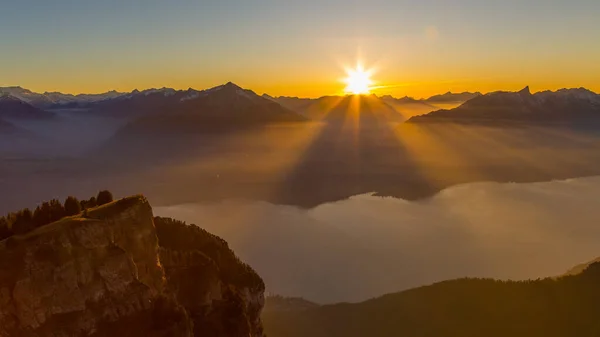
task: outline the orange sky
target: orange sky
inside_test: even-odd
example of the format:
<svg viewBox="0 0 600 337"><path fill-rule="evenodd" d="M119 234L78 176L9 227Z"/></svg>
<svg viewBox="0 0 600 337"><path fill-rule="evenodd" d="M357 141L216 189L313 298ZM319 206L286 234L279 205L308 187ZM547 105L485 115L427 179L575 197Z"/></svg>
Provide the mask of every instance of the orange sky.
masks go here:
<svg viewBox="0 0 600 337"><path fill-rule="evenodd" d="M358 58L377 71L373 77L375 84L386 87L374 93L423 97L450 91L473 91L518 90L529 84L533 91L583 86L600 93L600 1L596 0L507 0L494 2L466 0L426 0L422 1L394 0L349 1L337 0L309 0L294 2L270 0L210 2L181 0L161 1L117 0L72 2L68 0L44 1L9 1L0 12L0 30L8 33L0 35L0 86L18 85L36 91L60 91L68 93L88 93L112 90L127 91L157 87L189 88L204 89L231 81L260 93L310 97L335 94L343 91L344 67L354 65Z"/></svg>

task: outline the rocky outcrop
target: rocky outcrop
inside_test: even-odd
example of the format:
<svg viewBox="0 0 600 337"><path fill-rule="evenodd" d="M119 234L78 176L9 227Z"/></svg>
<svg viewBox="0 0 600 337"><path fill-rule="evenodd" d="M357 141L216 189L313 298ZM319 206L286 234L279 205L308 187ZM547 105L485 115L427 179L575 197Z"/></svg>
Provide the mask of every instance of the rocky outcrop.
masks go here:
<svg viewBox="0 0 600 337"><path fill-rule="evenodd" d="M178 235L197 238L194 233L207 235L204 241L190 241L186 249L160 247L151 207L143 197L137 196L115 202L37 229L23 236L14 236L0 243L0 336L173 336L262 336L262 326L259 317L262 306L264 286L252 269L239 261L223 241L193 226L187 226L175 221L161 220L164 242L176 241ZM172 236L168 233L170 224L177 228ZM239 270L245 274L236 275Z"/></svg>
<svg viewBox="0 0 600 337"><path fill-rule="evenodd" d="M166 274L169 291L174 294L192 318L194 325L194 335L199 336L215 337L236 336L250 336L255 337L264 336L260 316L264 303L264 282L250 267L239 260L224 240L207 232L197 226L189 226L182 222L170 219L156 217L155 221L160 247L160 258Z"/></svg>

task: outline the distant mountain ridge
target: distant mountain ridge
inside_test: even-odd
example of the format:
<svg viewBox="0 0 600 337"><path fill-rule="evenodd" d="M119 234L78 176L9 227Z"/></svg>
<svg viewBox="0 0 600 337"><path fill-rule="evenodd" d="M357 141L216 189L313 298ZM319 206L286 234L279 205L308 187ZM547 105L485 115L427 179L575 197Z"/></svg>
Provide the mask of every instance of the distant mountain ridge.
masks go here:
<svg viewBox="0 0 600 337"><path fill-rule="evenodd" d="M267 94L257 95L251 90L243 89L231 82L227 84L204 90L187 89L179 90L164 87L144 90L134 90L128 93L114 91L98 94L84 94L74 95L57 92L36 93L18 86L8 87L0 87L0 97L4 97L4 102L0 102L0 118L47 118L52 115L43 110L82 108L94 113L133 119L161 111L189 111L199 109L218 109L228 98L224 99L219 103L212 98L216 92L231 85L235 87L228 92L235 94L233 102L240 102L239 97L245 97L246 102L255 107L261 106L260 110L276 109L275 103L289 112L285 113L281 109L264 120L298 120L304 118L316 120L325 118L334 119L343 111L347 111L352 96L326 96L316 99L292 97L274 97ZM597 118L600 113L600 96L592 91L582 88L540 92L532 94L528 87L518 92L494 92L483 95L479 92L446 93L432 96L426 99L416 99L408 96L397 98L390 95L379 96L367 95L363 97L360 107L368 113L377 113L379 117L393 121L424 122L472 121L479 122L511 121L555 123L573 120ZM228 102L230 109L245 109L249 106L237 105ZM455 108L439 110L445 104L463 104ZM24 103L8 102L7 97L13 97ZM300 115L293 118L290 111Z"/></svg>
<svg viewBox="0 0 600 337"><path fill-rule="evenodd" d="M53 113L42 110L22 100L17 97L10 94L5 93L0 95L0 119L46 119L51 118L55 115Z"/></svg>
<svg viewBox="0 0 600 337"><path fill-rule="evenodd" d="M116 98L124 94L113 90L108 92L97 94L77 94L79 95L66 94L58 92L52 92L36 93L19 86L14 86L12 87L0 87L0 95L4 94L8 94L36 107L44 109L50 108L71 107L76 107L81 105Z"/></svg>
<svg viewBox="0 0 600 337"><path fill-rule="evenodd" d="M468 92L456 93L448 92L444 94L435 95L421 101L424 101L430 103L446 103L461 102L465 102L469 100L482 95L482 93L478 92Z"/></svg>
<svg viewBox="0 0 600 337"><path fill-rule="evenodd" d="M11 86L7 87L0 87L0 94L9 94L16 97L25 102L42 109L51 109L90 108L99 103L116 99L129 97L141 93L148 94L160 92L173 94L181 92L186 90L178 90L164 87L141 90L136 89L130 92L120 92L113 90L102 93L92 94L88 94L84 93L75 95L58 92L48 92L38 93L19 86ZM476 96L481 95L479 92L473 93L468 92L460 93L454 93L448 92L441 95L436 95L426 99L417 99L410 97L395 98L390 95L379 97L384 100L388 100L392 99L404 103L422 103L427 104L432 103L463 102ZM275 97L265 93L262 97L279 103L294 110L295 105L318 100L324 97L314 99L282 96ZM202 92L207 90L196 90L191 88L187 91L198 92Z"/></svg>
<svg viewBox="0 0 600 337"><path fill-rule="evenodd" d="M563 89L556 91L545 91L532 94L528 86L517 92L511 92L499 91L476 97L467 101L458 107L450 110L438 110L425 115L411 118L408 122L417 123L458 121L487 122L511 121L516 122L551 123L566 122L600 118L600 95L584 88L570 89Z"/></svg>
<svg viewBox="0 0 600 337"><path fill-rule="evenodd" d="M343 120L350 114L354 114L361 118L371 118L376 117L384 120L400 122L404 120L402 114L385 101L374 94L358 96L353 95L337 96L324 96L316 99L280 96L282 97L272 97L268 95L263 95L263 97L269 97L269 99L312 120Z"/></svg>
<svg viewBox="0 0 600 337"><path fill-rule="evenodd" d="M441 104L460 104L467 100L482 94L478 93L473 93L467 92L455 94L449 92L442 95L437 95L427 99L418 99L407 96L397 98L391 95L387 95L379 96L374 94L359 96L366 101L370 101L371 106L378 105L380 112L392 121L402 121L414 116L425 114L439 109ZM343 107L339 102L343 102L354 95L334 96L325 96L318 98L304 98L289 96L284 96L274 97L265 93L263 97L271 100L312 119L323 119L322 115ZM395 109L394 115L390 112Z"/></svg>

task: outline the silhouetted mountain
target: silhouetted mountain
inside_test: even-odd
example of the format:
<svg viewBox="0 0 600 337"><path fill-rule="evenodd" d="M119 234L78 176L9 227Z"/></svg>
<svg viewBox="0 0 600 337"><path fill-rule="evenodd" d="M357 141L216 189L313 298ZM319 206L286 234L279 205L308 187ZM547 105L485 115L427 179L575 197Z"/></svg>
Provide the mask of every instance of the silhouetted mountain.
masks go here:
<svg viewBox="0 0 600 337"><path fill-rule="evenodd" d="M313 99L292 97L283 97L273 98L276 102L309 118L315 120L343 120L350 116L351 117L369 118L374 117L378 119L390 121L404 121L403 115L390 105L375 95L349 95L347 96L325 96L317 99Z"/></svg>
<svg viewBox="0 0 600 337"><path fill-rule="evenodd" d="M382 100L392 102L403 103L420 103L433 107L433 106L424 102L420 100L418 100L412 97L406 96L400 98L396 98L390 95L385 95L380 97Z"/></svg>
<svg viewBox="0 0 600 337"><path fill-rule="evenodd" d="M119 135L166 133L189 133L218 131L260 126L269 124L284 123L305 122L305 118L275 102L259 96L250 90L243 89L231 82L214 88L202 91L190 89L186 91L177 91L166 88L133 93L102 105L98 108L113 114L128 114L138 117L119 131Z"/></svg>
<svg viewBox="0 0 600 337"><path fill-rule="evenodd" d="M52 92L36 93L18 86L12 87L0 87L0 94L9 94L36 107L44 109L47 108L72 108L85 106L92 103L115 98L124 94L113 90L105 93L97 94L78 94L80 95L65 94L58 92Z"/></svg>
<svg viewBox="0 0 600 337"><path fill-rule="evenodd" d="M40 109L33 106L27 103L16 97L9 94L2 94L0 97L0 118L13 119L45 119L50 118L54 116L54 114Z"/></svg>
<svg viewBox="0 0 600 337"><path fill-rule="evenodd" d="M323 99L325 97L317 99L304 98L284 96L276 97L269 96L271 100L272 100L289 109L306 116L307 112L313 104L318 104L319 100Z"/></svg>
<svg viewBox="0 0 600 337"><path fill-rule="evenodd" d="M260 97L266 98L264 99L268 99L274 101L275 101L275 98L274 97L270 95L265 93L266 94L264 94Z"/></svg>
<svg viewBox="0 0 600 337"><path fill-rule="evenodd" d="M453 109L435 111L423 116L411 118L408 122L437 122L441 121L474 122L518 122L541 123L560 123L594 119L600 120L600 96L584 88L576 89L564 89L554 92L547 91L531 94L529 86L518 92L496 92L476 97Z"/></svg>
<svg viewBox="0 0 600 337"><path fill-rule="evenodd" d="M381 97L382 100L403 114L406 119L416 115L420 115L428 113L435 110L438 110L439 108L422 100L418 100L411 97L406 96L401 98L396 98L390 95L386 95Z"/></svg>
<svg viewBox="0 0 600 337"><path fill-rule="evenodd" d="M277 311L266 308L263 317L266 334L271 337L294 337L298 336L325 337L339 337L368 336L377 337L400 336L432 336L447 337L470 336L504 337L593 336L600 335L597 314L600 309L600 263L593 263L579 275L519 282L484 279L458 279L388 295L361 303L328 305L300 311Z"/></svg>
<svg viewBox="0 0 600 337"><path fill-rule="evenodd" d="M436 103L446 103L465 102L471 99L483 95L479 92L473 92L475 93L468 92L456 93L448 92L444 94L436 95L432 96L424 100L426 102L435 104Z"/></svg>

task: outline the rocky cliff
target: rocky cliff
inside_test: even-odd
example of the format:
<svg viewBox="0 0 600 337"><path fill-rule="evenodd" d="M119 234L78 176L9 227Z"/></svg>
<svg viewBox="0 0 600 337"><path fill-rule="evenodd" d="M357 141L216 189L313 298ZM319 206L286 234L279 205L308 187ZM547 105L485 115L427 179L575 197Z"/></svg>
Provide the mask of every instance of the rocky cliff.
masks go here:
<svg viewBox="0 0 600 337"><path fill-rule="evenodd" d="M0 336L69 336L167 336L171 337L196 336L241 336L262 337L262 325L259 317L263 303L264 283L252 269L238 260L224 241L198 228L169 219L153 218L151 207L143 197L138 196L120 200L40 228L23 236L14 236L0 242Z"/></svg>

